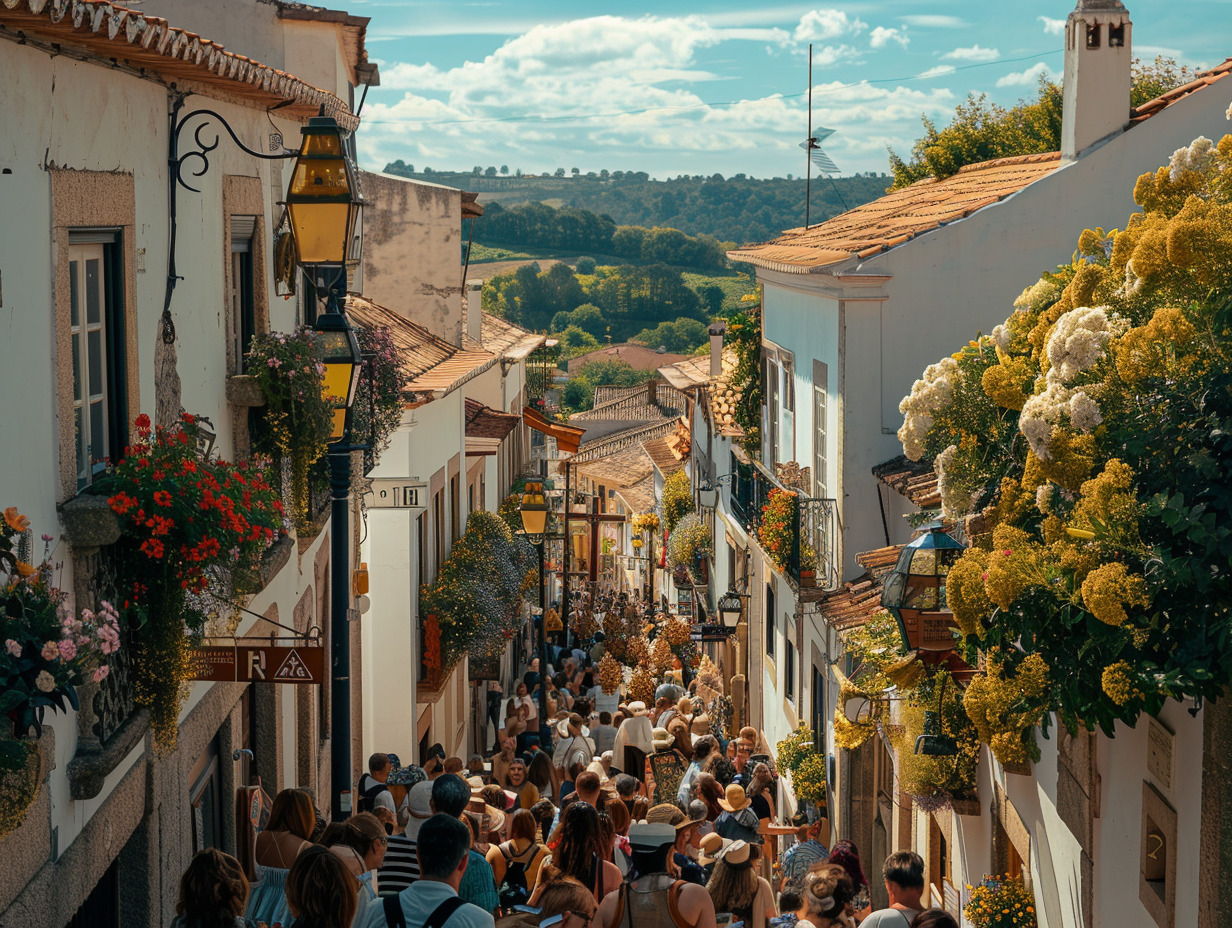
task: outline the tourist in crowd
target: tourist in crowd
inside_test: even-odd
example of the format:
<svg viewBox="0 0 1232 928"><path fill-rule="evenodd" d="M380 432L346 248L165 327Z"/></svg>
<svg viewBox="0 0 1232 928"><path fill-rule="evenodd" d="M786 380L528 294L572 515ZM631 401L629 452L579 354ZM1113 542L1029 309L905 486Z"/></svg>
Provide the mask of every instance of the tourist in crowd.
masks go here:
<svg viewBox="0 0 1232 928"><path fill-rule="evenodd" d="M863 871L859 854L855 844L849 840L844 839L836 842L831 850L828 862L842 867L852 881L856 894L853 905L857 922L866 918L871 911L871 889Z"/></svg>
<svg viewBox="0 0 1232 928"><path fill-rule="evenodd" d="M551 839L556 822L557 809L550 800L542 799L535 803L530 810L539 828L539 841L546 845Z"/></svg>
<svg viewBox="0 0 1232 928"><path fill-rule="evenodd" d="M706 888L713 902L716 912L730 912L747 928L766 928L770 919L776 917L773 892L768 881L756 873L754 866L759 856L758 848L743 841L733 841L722 847L715 856L714 867Z"/></svg>
<svg viewBox="0 0 1232 928"><path fill-rule="evenodd" d="M389 839L383 827L372 813L359 813L343 823L335 823L328 826L322 837L321 843L335 853L356 880L360 907L377 897L374 882L375 871L382 865Z"/></svg>
<svg viewBox="0 0 1232 928"><path fill-rule="evenodd" d="M447 755L442 745L438 743L434 743L428 750L427 755L423 760L422 767L427 774L429 779L434 779L445 772L444 765Z"/></svg>
<svg viewBox="0 0 1232 928"><path fill-rule="evenodd" d="M646 756L653 753L653 729L644 702L634 701L627 706L630 714L619 726L613 750L615 767L641 780L644 775L644 763Z"/></svg>
<svg viewBox="0 0 1232 928"><path fill-rule="evenodd" d="M697 775L695 782L697 797L705 806L705 819L712 824L723 814L724 810L720 803L725 797L725 790L712 773L702 772Z"/></svg>
<svg viewBox="0 0 1232 928"><path fill-rule="evenodd" d="M751 807L752 803L748 797L743 786L737 783L732 783L726 787L724 798L719 800L719 805L723 811L714 823L715 831L728 840L741 840L747 843L761 843L759 819Z"/></svg>
<svg viewBox="0 0 1232 928"><path fill-rule="evenodd" d="M535 751L527 767L526 777L529 784L535 787L540 798L557 799L560 795L554 791L552 765L547 754L540 751Z"/></svg>
<svg viewBox="0 0 1232 928"><path fill-rule="evenodd" d="M850 922L847 916L847 911L854 893L850 880L842 869L836 866L824 864L809 874L805 884L802 907L798 912L797 928L847 928Z"/></svg>
<svg viewBox="0 0 1232 928"><path fill-rule="evenodd" d="M911 923L911 928L959 928L957 921L951 914L942 909L932 908L921 912Z"/></svg>
<svg viewBox="0 0 1232 928"><path fill-rule="evenodd" d="M598 718L599 724L591 728L591 735L596 753L601 755L606 752L612 752L614 748L617 730L613 724L611 712L605 710L599 712Z"/></svg>
<svg viewBox="0 0 1232 928"><path fill-rule="evenodd" d="M651 807L646 814L646 822L670 824L676 830L671 871L677 873L680 879L701 886L705 886L706 880L702 867L694 856L699 848L698 822L691 820L675 804L665 803Z"/></svg>
<svg viewBox="0 0 1232 928"><path fill-rule="evenodd" d="M176 904L176 915L170 928L246 928L244 914L249 894L249 884L238 861L233 857L211 847L196 853L180 879L179 895Z"/></svg>
<svg viewBox="0 0 1232 928"><path fill-rule="evenodd" d="M589 890L579 882L570 878L562 878L557 880L544 890L540 901L539 925L543 928L591 928L598 906Z"/></svg>
<svg viewBox="0 0 1232 928"><path fill-rule="evenodd" d="M638 875L618 892L611 893L600 902L595 928L617 928L627 922L637 928L715 928L714 906L705 888L675 879L669 872L670 859L674 851L677 834L674 827L663 822L631 825L632 869Z"/></svg>
<svg viewBox="0 0 1232 928"><path fill-rule="evenodd" d="M490 847L485 856L493 871L501 909L507 913L514 905L524 905L529 899L541 866L549 853L545 845L538 840L538 826L532 812L518 809L510 818L509 829L510 836L507 841Z"/></svg>
<svg viewBox="0 0 1232 928"><path fill-rule="evenodd" d="M780 893L778 904L780 914L775 918L771 920L771 928L797 928L798 912L802 905L801 895L790 891Z"/></svg>
<svg viewBox="0 0 1232 928"><path fill-rule="evenodd" d="M491 758L491 781L502 788L511 788L508 779L509 768L515 758L515 743L511 738L502 742L500 751Z"/></svg>
<svg viewBox="0 0 1232 928"><path fill-rule="evenodd" d="M499 904L493 873L484 856L468 846L468 861L457 888L457 895L465 901L477 906L485 912L490 914L495 912ZM456 819L460 819L471 799L471 787L460 776L445 774L433 782L431 800L433 813L442 813ZM422 876L426 866L425 850L421 845L418 849ZM463 825L464 833L471 837L471 829Z"/></svg>
<svg viewBox="0 0 1232 928"><path fill-rule="evenodd" d="M898 851L888 856L883 867L883 877L890 904L885 908L874 911L860 924L865 928L902 928L903 924L909 925L924 908L921 899L924 888L924 862L917 853L909 851Z"/></svg>
<svg viewBox="0 0 1232 928"><path fill-rule="evenodd" d="M616 801L606 803L604 811L611 819L614 831L612 860L624 875L628 874L630 848L628 840L628 830L631 824L630 814L624 803Z"/></svg>
<svg viewBox="0 0 1232 928"><path fill-rule="evenodd" d="M310 796L305 790L287 789L276 794L266 827L258 835L255 842L256 882L245 913L246 917L253 922L265 922L271 926L279 922L289 925L290 919L286 899L286 877L298 854L312 846L311 840L316 828L316 811Z"/></svg>
<svg viewBox="0 0 1232 928"><path fill-rule="evenodd" d="M494 928L493 916L481 908L464 902L458 890L471 862L469 829L454 815L435 814L423 823L418 834L422 873L420 879L398 894L369 904L359 919L359 928L385 928L396 923L397 909L401 909L402 920L407 928L421 928L436 914L435 923L442 928Z"/></svg>
<svg viewBox="0 0 1232 928"><path fill-rule="evenodd" d="M527 780L527 763L522 757L515 757L509 765L506 779L507 783L506 788L518 796L518 806L522 808L529 808L541 798L537 788Z"/></svg>
<svg viewBox="0 0 1232 928"><path fill-rule="evenodd" d="M294 919L294 928L351 928L352 924L358 924L357 912L358 908L357 883L343 861L327 847L314 846L300 854L291 868L287 881L286 891L289 910Z"/></svg>
<svg viewBox="0 0 1232 928"><path fill-rule="evenodd" d="M368 773L362 776L358 784L358 793L357 810L363 812L372 812L378 807L387 808L391 812L396 812L394 801L391 792L386 784L392 768L390 757L386 754L378 752L371 755L368 760Z"/></svg>
<svg viewBox="0 0 1232 928"><path fill-rule="evenodd" d="M824 819L811 824L805 823L797 829L797 842L783 854L781 867L782 877L782 890L799 895L803 889L804 880L808 872L817 864L827 862L829 855L826 846L821 840L821 833L826 824Z"/></svg>
<svg viewBox="0 0 1232 928"><path fill-rule="evenodd" d="M692 786L702 769L702 765L711 753L718 751L717 739L708 734L700 737L692 746L690 754L691 760L682 778L677 793L677 801L684 805L689 801L692 795Z"/></svg>
<svg viewBox="0 0 1232 928"><path fill-rule="evenodd" d="M615 864L608 860L606 850L602 845L598 814L594 807L588 803L577 801L572 804L561 818L560 827L549 843L552 856L540 869L531 904L536 904L543 887L558 876L567 876L578 880L590 890L598 902L621 884L622 876Z"/></svg>

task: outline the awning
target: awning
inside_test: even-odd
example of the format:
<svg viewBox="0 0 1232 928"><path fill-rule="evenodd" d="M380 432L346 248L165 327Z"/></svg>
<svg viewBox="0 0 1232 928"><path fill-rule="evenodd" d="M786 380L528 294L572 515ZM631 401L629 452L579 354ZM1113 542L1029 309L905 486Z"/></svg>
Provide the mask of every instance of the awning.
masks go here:
<svg viewBox="0 0 1232 928"><path fill-rule="evenodd" d="M524 407L523 414L523 420L526 425L539 432L556 440L558 451L568 453L576 453L585 430L549 420L537 411L530 407Z"/></svg>

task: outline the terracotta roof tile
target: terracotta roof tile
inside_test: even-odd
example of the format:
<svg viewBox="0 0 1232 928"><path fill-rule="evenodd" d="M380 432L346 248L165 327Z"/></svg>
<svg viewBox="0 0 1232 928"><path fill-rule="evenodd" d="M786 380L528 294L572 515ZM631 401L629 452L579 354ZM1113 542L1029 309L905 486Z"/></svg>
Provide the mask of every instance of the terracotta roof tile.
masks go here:
<svg viewBox="0 0 1232 928"><path fill-rule="evenodd" d="M522 359L543 344L547 337L533 333L490 313L484 312L482 316L481 339L483 349L498 355Z"/></svg>
<svg viewBox="0 0 1232 928"><path fill-rule="evenodd" d="M243 98L267 108L282 102L281 115L303 119L316 115L321 106L347 130L357 129L359 120L339 97L287 73L232 52L204 37L172 26L167 20L105 0L4 0L0 5L0 25L12 32L20 32L29 39L46 41L67 48L79 49L103 59L179 81L190 80L211 86L229 96Z"/></svg>
<svg viewBox="0 0 1232 928"><path fill-rule="evenodd" d="M672 386L680 390L684 390L705 384L709 378L709 355L690 358L658 368L659 374Z"/></svg>
<svg viewBox="0 0 1232 928"><path fill-rule="evenodd" d="M629 343L603 347L571 359L568 363L568 370L570 374L576 373L577 369L588 362L600 360L619 360L639 370L655 370L665 364L683 360L686 356L681 354L661 353L645 346Z"/></svg>
<svg viewBox="0 0 1232 928"><path fill-rule="evenodd" d="M845 631L863 625L881 611L880 601L882 584L880 580L865 574L860 577L847 583L840 589L819 600L818 610L827 623L839 631Z"/></svg>
<svg viewBox="0 0 1232 928"><path fill-rule="evenodd" d="M357 326L365 328L387 327L398 351L399 362L409 380L408 392L446 392L463 383L495 360L495 355L483 350L462 350L437 337L426 329L395 312L361 296L350 294L347 299L347 314Z"/></svg>
<svg viewBox="0 0 1232 928"><path fill-rule="evenodd" d="M1130 124L1135 125L1158 113L1167 107L1197 91L1213 84L1232 74L1232 57L1206 71L1199 72L1193 81L1172 90L1131 110Z"/></svg>
<svg viewBox="0 0 1232 928"><path fill-rule="evenodd" d="M668 445L666 438L662 437L657 437L642 443L641 447L653 462L655 466L664 477L668 476L683 468L683 464L672 451Z"/></svg>
<svg viewBox="0 0 1232 928"><path fill-rule="evenodd" d="M914 504L923 509L937 508L940 504L940 494L937 477L931 461L912 462L902 454L874 467L871 472L879 481L910 500Z"/></svg>
<svg viewBox="0 0 1232 928"><path fill-rule="evenodd" d="M651 511L655 505L654 484L654 476L649 476L631 486L617 489L616 494L622 501L629 512L638 514Z"/></svg>
<svg viewBox="0 0 1232 928"><path fill-rule="evenodd" d="M791 273L812 273L855 257L868 258L963 217L1013 194L1060 167L1060 154L1055 152L992 160L963 167L958 173L941 181L929 177L812 227L789 230L773 241L728 252L728 258Z"/></svg>
<svg viewBox="0 0 1232 928"><path fill-rule="evenodd" d="M577 465L577 473L609 488L625 488L634 486L653 474L654 466L649 455L639 446L631 446L622 449L600 459L583 462Z"/></svg>
<svg viewBox="0 0 1232 928"><path fill-rule="evenodd" d="M502 412L468 398L465 402L466 415L465 422L465 433L467 437L503 439L521 423L521 415Z"/></svg>

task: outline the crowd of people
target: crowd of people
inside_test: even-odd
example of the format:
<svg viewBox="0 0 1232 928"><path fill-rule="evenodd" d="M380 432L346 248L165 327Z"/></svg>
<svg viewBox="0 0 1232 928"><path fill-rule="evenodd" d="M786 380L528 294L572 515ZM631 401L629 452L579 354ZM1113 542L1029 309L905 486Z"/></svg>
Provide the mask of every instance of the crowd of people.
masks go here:
<svg viewBox="0 0 1232 928"><path fill-rule="evenodd" d="M951 914L923 907L923 861L911 851L891 854L882 871L889 906L875 912L857 848L849 841L829 842L829 822L816 814L780 823L776 763L758 730L745 726L730 737L710 723L703 700L677 677L657 688L654 706L602 692L592 668L601 649L553 647L548 668L532 660L507 703L500 689L489 690L488 718L495 734L491 756L451 757L434 744L417 765L403 765L395 754L373 753L356 790L359 812L344 822L326 825L308 790L286 789L277 794L248 866L215 849L200 851L183 876L174 928L492 928L759 928L957 928ZM550 688L549 721L540 718L540 687ZM778 835L795 839L778 858Z"/></svg>

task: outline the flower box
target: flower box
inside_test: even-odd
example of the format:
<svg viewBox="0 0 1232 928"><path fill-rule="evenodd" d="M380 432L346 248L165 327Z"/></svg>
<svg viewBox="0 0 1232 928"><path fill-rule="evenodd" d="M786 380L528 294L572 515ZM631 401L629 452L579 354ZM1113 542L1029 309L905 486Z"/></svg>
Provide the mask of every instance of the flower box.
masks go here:
<svg viewBox="0 0 1232 928"><path fill-rule="evenodd" d="M256 376L248 374L234 374L228 376L226 380L225 394L228 402L234 405L242 407L261 407L266 405L266 399Z"/></svg>
<svg viewBox="0 0 1232 928"><path fill-rule="evenodd" d="M95 548L114 544L121 536L121 519L111 507L106 496L89 493L82 493L62 504L58 510L67 540L74 548Z"/></svg>

